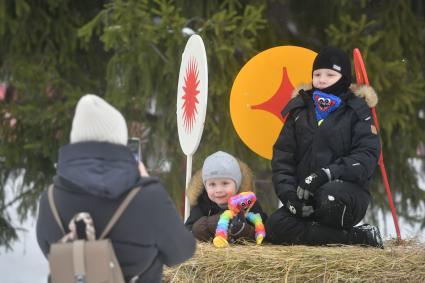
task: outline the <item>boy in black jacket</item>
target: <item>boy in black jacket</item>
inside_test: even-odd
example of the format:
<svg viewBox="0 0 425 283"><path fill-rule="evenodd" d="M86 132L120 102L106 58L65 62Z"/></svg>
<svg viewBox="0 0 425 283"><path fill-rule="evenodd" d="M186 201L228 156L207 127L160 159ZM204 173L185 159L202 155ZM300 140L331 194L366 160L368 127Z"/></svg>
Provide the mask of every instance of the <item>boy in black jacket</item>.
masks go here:
<svg viewBox="0 0 425 283"><path fill-rule="evenodd" d="M283 110L282 115L288 115L283 128L273 148L272 168L274 188L283 206L270 217L266 225L269 240L274 243L302 244L315 245L338 243L343 244L360 244L383 247L381 237L378 228L367 224L356 227L352 227L363 219L370 201L369 182L376 167L380 153L380 143L370 109L376 105L377 97L373 89L362 87L353 92L350 88L351 80L351 66L349 58L342 50L335 48L325 48L317 56L313 64L312 86L294 91L294 97Z"/></svg>

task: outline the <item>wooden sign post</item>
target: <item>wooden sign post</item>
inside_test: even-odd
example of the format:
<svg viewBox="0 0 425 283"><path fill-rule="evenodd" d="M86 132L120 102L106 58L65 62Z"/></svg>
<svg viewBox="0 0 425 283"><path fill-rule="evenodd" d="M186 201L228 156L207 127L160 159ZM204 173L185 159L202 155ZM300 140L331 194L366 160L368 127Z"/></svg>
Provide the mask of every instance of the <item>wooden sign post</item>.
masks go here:
<svg viewBox="0 0 425 283"><path fill-rule="evenodd" d="M187 157L186 176L186 190L188 188L192 173L192 157L199 145L202 135L204 127L206 113L208 93L208 70L206 52L201 36L195 34L190 37L183 53L180 68L177 92L177 120L179 140L182 150ZM187 195L185 194L185 204L184 221L189 215L190 207Z"/></svg>

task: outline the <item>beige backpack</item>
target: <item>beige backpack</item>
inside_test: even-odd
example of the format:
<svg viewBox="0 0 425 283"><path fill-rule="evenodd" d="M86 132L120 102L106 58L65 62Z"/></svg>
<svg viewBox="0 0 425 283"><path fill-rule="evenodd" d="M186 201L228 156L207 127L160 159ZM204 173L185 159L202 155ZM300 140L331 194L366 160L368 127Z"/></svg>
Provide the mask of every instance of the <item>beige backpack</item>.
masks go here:
<svg viewBox="0 0 425 283"><path fill-rule="evenodd" d="M140 190L139 186L131 190L122 202L110 220L99 238L95 240L95 233L93 223L88 213L79 213L70 221L70 233L66 234L54 201L53 192L53 185L48 188L48 200L55 219L61 230L64 235L64 237L56 243L51 245L48 257L51 279L51 283L125 283L123 275L115 254L111 241L107 238L105 238L131 201ZM86 225L86 232L87 240L78 239L76 235L75 224L75 220L83 220ZM129 282L136 282L137 276Z"/></svg>

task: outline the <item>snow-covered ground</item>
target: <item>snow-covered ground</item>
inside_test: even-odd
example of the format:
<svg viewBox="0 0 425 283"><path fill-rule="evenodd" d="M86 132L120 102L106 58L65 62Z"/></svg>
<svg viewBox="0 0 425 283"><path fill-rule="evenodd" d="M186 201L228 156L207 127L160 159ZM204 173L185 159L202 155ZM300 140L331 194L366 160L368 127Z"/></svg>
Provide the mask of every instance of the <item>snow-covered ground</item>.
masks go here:
<svg viewBox="0 0 425 283"><path fill-rule="evenodd" d="M12 247L13 251L5 251L5 248L0 247L0 283L41 283L47 282L48 264L41 251L38 246L35 229L36 222L35 218L30 218L20 224L18 220L18 216L16 212L16 206L12 206L9 210L13 226L24 229L18 231L18 241L15 242ZM19 183L21 180L17 179L14 184L6 184L6 198L9 202L12 198L13 186Z"/></svg>
<svg viewBox="0 0 425 283"><path fill-rule="evenodd" d="M47 282L48 264L41 251L38 246L35 231L35 219L29 219L19 226L29 230L26 232L19 232L19 241L15 242L13 246L13 252L9 251L5 252L4 248L0 248L0 282L5 283L41 283Z"/></svg>
<svg viewBox="0 0 425 283"><path fill-rule="evenodd" d="M36 238L35 231L35 219L29 219L19 225L16 214L11 210L13 225L21 227L29 230L25 232L19 232L19 241L15 242L13 246L13 251L6 252L4 248L0 248L0 283L41 283L47 282L48 266L47 262L39 249ZM411 225L402 219L399 220L402 233L402 237L417 237L420 241L425 242L425 231L420 229L419 225ZM384 238L395 238L396 234L391 214L387 214L384 218L381 214L382 221L379 225ZM421 188L425 190L425 177L421 177L420 184ZM421 213L425 215L424 209L418 213ZM417 162L414 165L419 166Z"/></svg>

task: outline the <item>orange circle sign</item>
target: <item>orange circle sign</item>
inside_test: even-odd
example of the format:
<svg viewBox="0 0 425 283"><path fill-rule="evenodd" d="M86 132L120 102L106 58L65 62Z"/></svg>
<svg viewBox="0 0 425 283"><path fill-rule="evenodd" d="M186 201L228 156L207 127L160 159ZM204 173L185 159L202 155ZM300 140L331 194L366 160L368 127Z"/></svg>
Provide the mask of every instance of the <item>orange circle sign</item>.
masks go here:
<svg viewBox="0 0 425 283"><path fill-rule="evenodd" d="M281 130L284 120L280 113L288 102L290 100L293 89L300 84L311 82L311 78L312 64L317 54L313 51L305 48L294 46L280 46L263 51L252 58L244 65L234 81L231 92L230 101L230 112L232 121L236 131L244 143L254 152L267 159L272 159L272 148Z"/></svg>

